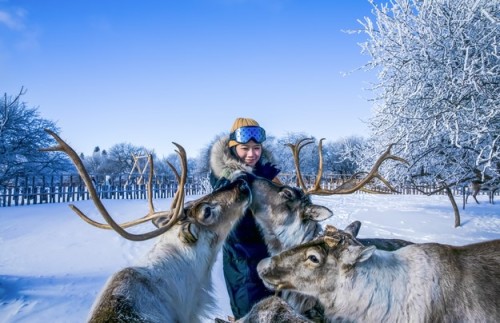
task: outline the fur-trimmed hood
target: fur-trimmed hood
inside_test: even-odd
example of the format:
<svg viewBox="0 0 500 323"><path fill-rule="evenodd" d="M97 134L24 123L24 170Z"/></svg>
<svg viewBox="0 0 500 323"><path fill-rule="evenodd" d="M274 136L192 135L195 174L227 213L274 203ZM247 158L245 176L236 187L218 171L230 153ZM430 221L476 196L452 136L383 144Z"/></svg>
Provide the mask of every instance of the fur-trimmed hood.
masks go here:
<svg viewBox="0 0 500 323"><path fill-rule="evenodd" d="M211 148L209 156L210 156L209 165L213 175L217 178L225 177L230 178L232 173L238 170L247 172L254 173L252 167L246 165L240 161L232 154L230 149L228 146L229 136L224 136L216 141ZM258 163L263 164L269 163L274 164L274 159L270 151L266 150L263 146L261 158Z"/></svg>

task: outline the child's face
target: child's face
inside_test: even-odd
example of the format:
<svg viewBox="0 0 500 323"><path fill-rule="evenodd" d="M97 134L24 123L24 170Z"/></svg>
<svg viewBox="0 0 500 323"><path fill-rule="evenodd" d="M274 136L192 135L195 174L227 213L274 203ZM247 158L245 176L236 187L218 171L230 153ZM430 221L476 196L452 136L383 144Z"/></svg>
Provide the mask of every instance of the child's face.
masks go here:
<svg viewBox="0 0 500 323"><path fill-rule="evenodd" d="M262 153L262 145L257 143L251 140L245 144L238 144L236 147L236 153L239 158L243 162L247 165L253 167L256 165L260 158Z"/></svg>

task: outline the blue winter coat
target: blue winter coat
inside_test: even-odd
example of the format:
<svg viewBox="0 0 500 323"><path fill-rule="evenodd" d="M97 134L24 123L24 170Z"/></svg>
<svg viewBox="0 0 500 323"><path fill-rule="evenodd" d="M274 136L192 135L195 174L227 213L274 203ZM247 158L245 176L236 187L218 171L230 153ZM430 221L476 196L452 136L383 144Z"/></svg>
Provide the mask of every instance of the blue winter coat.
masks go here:
<svg viewBox="0 0 500 323"><path fill-rule="evenodd" d="M239 319L248 313L254 304L266 297L273 295L274 292L266 288L258 275L256 267L260 260L270 256L266 245L250 210L249 209L235 226L228 236L223 246L223 270L232 310L235 319ZM252 172L258 176L264 177L270 180L274 179L280 170L266 161L270 160L266 157L261 159ZM211 183L214 188L224 182L220 172L214 171L214 163L211 162ZM217 148L212 148L211 158L218 158L217 154L218 152ZM227 150L221 148L225 154Z"/></svg>

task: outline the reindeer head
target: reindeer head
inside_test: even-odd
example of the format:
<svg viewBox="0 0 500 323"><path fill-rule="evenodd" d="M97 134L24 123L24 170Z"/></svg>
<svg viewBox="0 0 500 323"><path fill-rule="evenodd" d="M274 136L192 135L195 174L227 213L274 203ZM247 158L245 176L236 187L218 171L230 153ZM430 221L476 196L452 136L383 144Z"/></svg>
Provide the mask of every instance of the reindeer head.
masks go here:
<svg viewBox="0 0 500 323"><path fill-rule="evenodd" d="M385 160L392 159L406 163L406 161L390 153L391 145L377 161L366 177L359 181L355 176L342 185L332 190L327 190L320 187L320 183L323 171L322 148L322 138L319 143L319 166L315 184L309 190L304 183L300 169L300 150L315 141L305 138L294 144L287 144L292 150L298 180L300 188L277 184L268 180L250 175L248 181L251 186L253 197L251 208L258 223L270 252L273 255L297 245L311 240L319 235L322 230L321 226L318 222L326 219L333 215L332 211L323 206L312 204L311 195L349 194L359 190L370 191L363 186L375 178L379 179L394 191L392 187L378 172L379 167Z"/></svg>
<svg viewBox="0 0 500 323"><path fill-rule="evenodd" d="M204 243L209 243L213 245L220 243L225 239L236 221L244 214L247 207L249 207L252 200L252 196L248 183L242 178L238 178L229 184L217 190L194 201L189 201L184 205L183 214L178 224L182 226L178 237L184 242L190 244L197 243L199 239ZM153 223L159 228L169 223L169 217L163 216L153 220Z"/></svg>
<svg viewBox="0 0 500 323"><path fill-rule="evenodd" d="M300 245L269 258L264 259L259 263L257 268L259 275L269 288L279 290L297 290L302 293L317 297L323 292L335 288L336 276L347 274L356 263L364 261L369 258L376 247L364 247L355 237L359 225L355 222L342 231L332 226L326 226L324 235L310 242Z"/></svg>
<svg viewBox="0 0 500 323"><path fill-rule="evenodd" d="M187 160L186 153L183 147L175 143L181 163L181 174L169 163L171 168L178 180L178 188L173 199L170 211L155 211L152 199L152 180L154 167L152 157L148 155L150 166L149 172L148 191L149 213L144 217L125 223L117 224L105 208L94 187L90 177L81 160L74 150L54 132L46 130L58 142L58 146L42 149L44 151L60 151L66 153L74 163L88 190L90 196L96 207L104 218L107 224L97 222L91 219L74 205L69 205L83 220L92 225L104 229L113 229L124 238L135 241L147 240L158 236L166 232L177 224L181 225L179 232L179 238L186 243L195 243L202 234L205 239L208 235L210 244L219 243L224 240L234 223L242 216L252 200L251 191L246 181L241 178L235 180L229 185L213 192L197 200L184 204L184 188L187 176ZM143 234L133 234L124 229L140 224L152 220L158 229Z"/></svg>
<svg viewBox="0 0 500 323"><path fill-rule="evenodd" d="M259 226L262 232L267 245L271 254L275 254L298 244L311 240L321 232L322 228L318 222L327 219L333 215L331 210L323 206L313 204L309 195L304 193L303 190L285 185L279 185L264 178L254 176L250 174L246 174L246 178L250 185L252 192L253 199L250 207Z"/></svg>

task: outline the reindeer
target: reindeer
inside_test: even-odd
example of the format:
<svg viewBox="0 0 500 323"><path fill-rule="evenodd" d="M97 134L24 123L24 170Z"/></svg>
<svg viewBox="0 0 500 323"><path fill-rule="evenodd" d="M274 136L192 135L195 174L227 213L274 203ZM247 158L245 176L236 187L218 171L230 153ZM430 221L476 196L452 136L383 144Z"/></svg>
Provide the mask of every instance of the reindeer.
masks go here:
<svg viewBox="0 0 500 323"><path fill-rule="evenodd" d="M320 221L326 220L333 215L332 211L325 207L311 203L312 195L348 194L364 188L364 185L374 178L380 178L387 182L378 173L378 169L383 162L388 159L402 160L390 154L390 148L378 159L369 174L360 182L354 184L352 179L343 186L330 191L319 188L319 182L322 172L322 162L320 157L320 165L315 185L312 189L307 190L303 182L299 166L299 157L300 149L305 146L303 138L294 145L290 144L294 156L298 182L303 188L292 187L285 185L278 185L271 181L248 174L247 179L251 187L253 199L250 207L267 245L271 256L300 244L313 240L322 233L322 227ZM310 319L317 321L323 321L322 306L318 304L317 299L293 292L285 291L282 296L295 310ZM408 241L397 239L359 239L364 245L372 245L384 250L394 250L413 243ZM355 222L359 225L351 227L358 233L361 223ZM264 306L260 306L252 310L252 312L263 310ZM321 140L319 150L321 158Z"/></svg>
<svg viewBox="0 0 500 323"><path fill-rule="evenodd" d="M143 261L134 266L122 269L110 277L93 306L89 316L89 322L200 322L201 317L206 317L211 306L215 304L212 294L211 271L222 243L234 224L240 217L251 203L252 197L248 184L243 179L236 179L229 185L184 205L184 186L187 174L187 164L185 151L181 146L175 143L181 162L182 171L181 175L170 165L179 182L178 189L174 197L170 211L155 211L152 200L152 180L153 167L151 155L148 189L148 199L150 212L144 217L130 222L119 224L114 221L98 197L90 178L79 157L71 147L52 131L46 130L59 142L57 146L42 150L47 151L62 151L70 157L88 188L90 196L107 223L100 223L89 218L74 205L69 205L83 220L100 228L114 230L124 238L135 241L141 241L160 236ZM124 229L151 220L160 228L147 233L133 234Z"/></svg>
<svg viewBox="0 0 500 323"><path fill-rule="evenodd" d="M363 246L354 236L354 232L348 227L344 232L332 226L327 226L323 236L261 261L258 266L259 274L269 288L280 290L295 290L305 294L317 297L325 308L325 313L329 320L351 322L359 321L374 322L498 322L500 318L500 239L457 247L449 245L434 243L413 244L391 252L379 250L372 246Z"/></svg>
<svg viewBox="0 0 500 323"><path fill-rule="evenodd" d="M500 189L500 185L491 181L485 182L484 182L480 180L474 180L470 182L469 189L466 196L466 204L469 195L473 195L472 196L478 205L480 203L477 199L477 195L478 195L480 191L486 191L488 196L489 203L494 204L494 196L497 190Z"/></svg>
<svg viewBox="0 0 500 323"><path fill-rule="evenodd" d="M496 191L500 189L500 183L499 178L493 176L489 174L486 174L477 169L473 169L472 172L476 177L470 181L468 186L464 187L463 198L463 209L465 209L465 204L467 204L469 195L472 195L476 203L479 204L477 197L481 190L487 192L489 203L494 204L494 196Z"/></svg>
<svg viewBox="0 0 500 323"><path fill-rule="evenodd" d="M302 179L300 168L300 152L303 147L314 142L312 139L305 138L298 141L294 144L288 144L292 151L296 171L300 187L309 195L322 195L320 196L336 195L351 194L357 191L363 191L367 193L372 193L379 194L382 192L373 190L367 188L366 185L375 179L379 180L392 192L398 192L379 172L380 167L386 160L392 160L400 162L404 164L409 164L406 160L400 157L393 155L391 151L393 144L389 145L385 152L377 159L371 169L365 176L360 178L363 172L355 173L341 185L331 190L321 188L320 184L323 172L323 160L322 143L325 138L320 139L318 147L319 161L318 171L316 176L316 180L313 186L308 189ZM398 249L404 246L411 244L412 242L400 239L367 238L365 239L358 239L365 245L373 245L380 249L389 251ZM358 232L361 224L357 228Z"/></svg>

